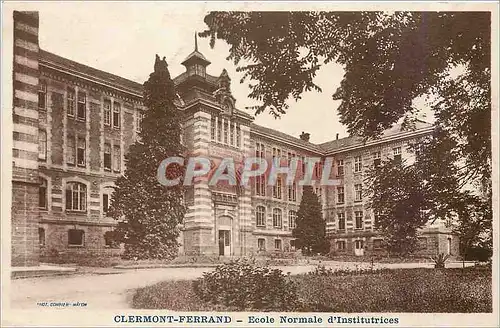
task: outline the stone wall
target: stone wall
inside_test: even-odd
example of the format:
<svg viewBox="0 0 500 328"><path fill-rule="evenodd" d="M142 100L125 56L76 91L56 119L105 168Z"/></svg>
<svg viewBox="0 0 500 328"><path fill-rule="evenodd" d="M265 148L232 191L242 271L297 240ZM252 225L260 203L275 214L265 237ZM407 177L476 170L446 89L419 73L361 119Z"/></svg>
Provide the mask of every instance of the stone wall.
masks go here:
<svg viewBox="0 0 500 328"><path fill-rule="evenodd" d="M12 197L11 226L12 248L11 262L13 266L28 266L37 265L39 261L38 232L38 138L38 112L39 108L38 93L39 84L38 41L38 33L39 21L38 12L22 12L14 11L14 52L13 75L14 104L13 109L13 145L12 154L13 158L12 177Z"/></svg>

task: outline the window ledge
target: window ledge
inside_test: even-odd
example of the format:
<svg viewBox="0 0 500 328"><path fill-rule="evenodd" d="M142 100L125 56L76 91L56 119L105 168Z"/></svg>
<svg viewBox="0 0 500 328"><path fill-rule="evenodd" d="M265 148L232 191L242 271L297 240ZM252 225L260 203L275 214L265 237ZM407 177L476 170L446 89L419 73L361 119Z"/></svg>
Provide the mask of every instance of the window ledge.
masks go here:
<svg viewBox="0 0 500 328"><path fill-rule="evenodd" d="M69 214L84 215L88 214L87 213L87 211L71 210L66 209L65 212Z"/></svg>
<svg viewBox="0 0 500 328"><path fill-rule="evenodd" d="M86 246L84 245L68 245L68 248L83 248Z"/></svg>

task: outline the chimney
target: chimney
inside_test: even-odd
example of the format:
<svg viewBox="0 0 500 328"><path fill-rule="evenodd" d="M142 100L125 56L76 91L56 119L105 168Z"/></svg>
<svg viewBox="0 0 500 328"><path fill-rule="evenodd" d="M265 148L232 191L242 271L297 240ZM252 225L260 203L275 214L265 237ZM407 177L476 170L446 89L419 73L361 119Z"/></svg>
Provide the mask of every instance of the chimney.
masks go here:
<svg viewBox="0 0 500 328"><path fill-rule="evenodd" d="M340 139L339 138L339 133L336 133L336 140Z"/></svg>
<svg viewBox="0 0 500 328"><path fill-rule="evenodd" d="M300 139L304 141L309 142L310 138L310 133L308 133L302 132L300 136Z"/></svg>

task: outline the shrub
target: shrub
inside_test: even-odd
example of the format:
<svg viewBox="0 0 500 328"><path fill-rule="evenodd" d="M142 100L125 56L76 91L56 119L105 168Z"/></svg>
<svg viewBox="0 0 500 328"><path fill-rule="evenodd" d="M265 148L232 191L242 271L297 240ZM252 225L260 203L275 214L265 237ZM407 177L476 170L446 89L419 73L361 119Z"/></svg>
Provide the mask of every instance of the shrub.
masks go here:
<svg viewBox="0 0 500 328"><path fill-rule="evenodd" d="M307 275L316 276L347 276L351 275L372 274L378 274L390 271L392 269L384 268L380 269L376 269L372 266L369 268L363 268L358 266L354 269L346 268L338 269L326 268L323 264L318 264L313 271L308 272Z"/></svg>
<svg viewBox="0 0 500 328"><path fill-rule="evenodd" d="M297 294L297 290L295 285L288 276L284 275L281 270L256 266L252 261L244 260L236 260L216 267L214 271L205 273L193 283L193 288L196 295L204 301L219 305L223 305L236 310L281 311L287 310L289 311L298 307Z"/></svg>
<svg viewBox="0 0 500 328"><path fill-rule="evenodd" d="M464 256L465 260L471 261L475 261L486 262L491 259L492 255L492 249L487 248L478 246L474 246L466 250Z"/></svg>
<svg viewBox="0 0 500 328"><path fill-rule="evenodd" d="M437 256L431 257L431 260L433 260L435 264L435 268L445 268L445 265L446 261L449 257L449 255L445 255L444 253L439 253Z"/></svg>

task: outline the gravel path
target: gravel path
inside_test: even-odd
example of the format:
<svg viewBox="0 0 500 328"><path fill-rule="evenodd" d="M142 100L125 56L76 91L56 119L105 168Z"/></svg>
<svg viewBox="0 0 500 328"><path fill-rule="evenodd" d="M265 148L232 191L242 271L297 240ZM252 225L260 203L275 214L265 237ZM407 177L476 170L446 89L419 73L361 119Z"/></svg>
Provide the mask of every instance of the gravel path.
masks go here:
<svg viewBox="0 0 500 328"><path fill-rule="evenodd" d="M203 272L213 270L213 268L159 268L153 269L118 270L110 269L97 269L88 273L66 276L59 276L19 279L11 280L10 292L11 298L11 307L16 308L39 308L38 302L82 302L87 303L87 308L94 309L119 309L130 308L130 300L135 289L167 280L188 280L195 279L201 276ZM401 263L397 264L375 264L375 268L405 268L432 267L431 263ZM339 262L330 261L324 263L327 267L336 268L351 268L362 267L367 268L371 265L367 263ZM315 266L312 265L298 266L277 267L286 273L297 274L311 271ZM449 263L446 267L461 267L462 263Z"/></svg>

